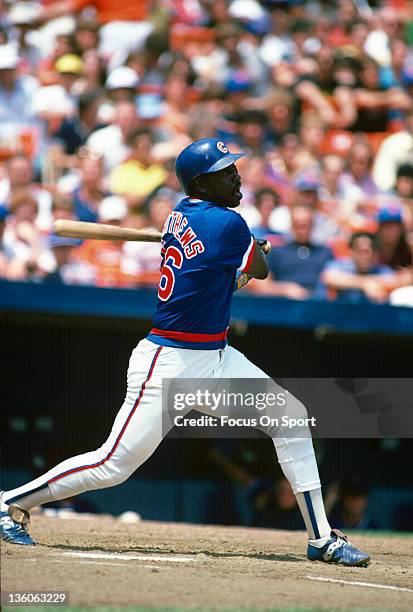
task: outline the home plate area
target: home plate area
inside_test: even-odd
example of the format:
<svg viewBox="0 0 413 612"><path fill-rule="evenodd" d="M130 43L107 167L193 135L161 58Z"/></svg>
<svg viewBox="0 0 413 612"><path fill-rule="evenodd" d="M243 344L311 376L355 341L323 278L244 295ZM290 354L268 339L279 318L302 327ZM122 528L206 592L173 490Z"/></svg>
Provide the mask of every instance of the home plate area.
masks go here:
<svg viewBox="0 0 413 612"><path fill-rule="evenodd" d="M351 539L358 547L371 553L372 562L369 568L347 568L306 561L306 533L259 529L150 522L128 524L111 517L93 517L82 520L50 518L39 515L32 518L31 534L38 543L37 547L20 547L2 543L1 584L2 592L19 591L68 591L70 610L80 610L82 606L115 610L125 606L135 610L157 609L162 610L292 610L392 610L411 612L413 608L413 536L394 534L351 535Z"/></svg>

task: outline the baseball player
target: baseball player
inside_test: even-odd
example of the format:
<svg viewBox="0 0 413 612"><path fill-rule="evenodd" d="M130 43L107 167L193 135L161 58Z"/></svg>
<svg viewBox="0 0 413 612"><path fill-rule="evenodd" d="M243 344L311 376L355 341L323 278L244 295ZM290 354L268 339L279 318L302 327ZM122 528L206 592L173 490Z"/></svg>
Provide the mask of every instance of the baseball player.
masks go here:
<svg viewBox="0 0 413 612"><path fill-rule="evenodd" d="M267 375L239 352L226 344L232 292L249 277L264 279L269 272L263 251L267 250L267 244L254 239L242 217L233 210L241 202L240 179L235 163L243 155L230 153L223 141L210 138L193 142L182 151L176 161L176 172L186 196L167 217L163 231L161 276L159 282L157 307L151 331L133 350L128 368L126 398L114 422L110 435L100 448L65 460L42 476L18 488L2 492L0 499L0 528L3 539L14 544L34 545L28 532L29 510L34 506L122 483L152 454L166 433L162 425L162 379L229 379L233 378L270 379ZM282 427L266 431L271 435L280 465L294 492L308 532L308 559L352 566L367 566L370 556L353 547L344 535L331 529L325 513L318 471L309 428L302 437L294 438ZM293 397L293 414L307 417L306 408Z"/></svg>

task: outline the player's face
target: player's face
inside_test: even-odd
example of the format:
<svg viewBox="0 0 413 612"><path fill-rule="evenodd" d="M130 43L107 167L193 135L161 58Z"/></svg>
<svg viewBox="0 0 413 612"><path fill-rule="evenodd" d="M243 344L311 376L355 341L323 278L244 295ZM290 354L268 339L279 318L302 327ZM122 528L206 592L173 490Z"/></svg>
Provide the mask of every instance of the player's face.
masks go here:
<svg viewBox="0 0 413 612"><path fill-rule="evenodd" d="M242 194L240 190L241 184L241 178L235 165L233 164L222 170L206 175L207 179L207 195L210 200L219 205L232 208L238 206L242 198Z"/></svg>

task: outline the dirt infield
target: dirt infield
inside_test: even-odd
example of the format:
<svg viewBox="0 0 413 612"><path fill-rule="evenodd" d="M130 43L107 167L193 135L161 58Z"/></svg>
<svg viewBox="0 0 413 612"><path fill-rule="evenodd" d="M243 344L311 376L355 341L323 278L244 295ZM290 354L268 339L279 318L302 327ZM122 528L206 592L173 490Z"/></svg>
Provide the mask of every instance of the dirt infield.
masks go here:
<svg viewBox="0 0 413 612"><path fill-rule="evenodd" d="M69 591L71 606L103 606L115 609L125 606L139 606L145 608L261 610L265 609L304 608L346 610L351 609L413 611L413 538L393 535L353 536L355 543L372 554L373 560L369 568L345 568L307 561L305 557L305 533L255 529L146 522L126 524L112 518L66 520L36 516L32 520L31 533L39 544L34 548L19 547L1 543L1 591ZM366 586L357 582L374 584L379 586ZM382 586L397 587L383 590Z"/></svg>

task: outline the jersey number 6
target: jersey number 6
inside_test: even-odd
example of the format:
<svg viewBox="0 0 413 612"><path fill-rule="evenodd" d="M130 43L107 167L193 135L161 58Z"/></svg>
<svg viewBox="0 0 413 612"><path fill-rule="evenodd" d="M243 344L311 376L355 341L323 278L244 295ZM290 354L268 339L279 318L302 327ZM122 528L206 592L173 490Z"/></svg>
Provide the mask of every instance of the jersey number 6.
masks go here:
<svg viewBox="0 0 413 612"><path fill-rule="evenodd" d="M161 275L159 283L158 296L160 300L167 301L171 296L175 283L175 277L173 268L180 269L183 262L183 255L179 249L171 245L166 251L164 257L163 265L161 268Z"/></svg>

